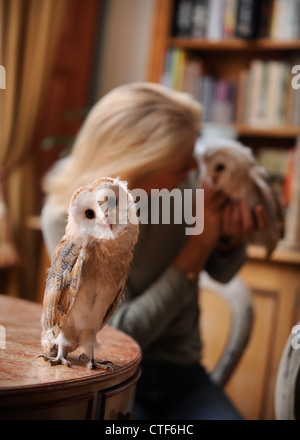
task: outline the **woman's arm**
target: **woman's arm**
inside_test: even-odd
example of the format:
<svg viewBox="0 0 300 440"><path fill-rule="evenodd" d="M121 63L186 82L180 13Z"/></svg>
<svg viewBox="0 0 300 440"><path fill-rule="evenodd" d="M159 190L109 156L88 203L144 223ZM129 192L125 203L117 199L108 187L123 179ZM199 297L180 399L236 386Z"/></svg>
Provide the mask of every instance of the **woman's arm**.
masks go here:
<svg viewBox="0 0 300 440"><path fill-rule="evenodd" d="M183 273L177 268L173 266L169 266L162 276L140 295L123 303L121 303L110 320L110 325L114 326L132 336L140 345L144 349L162 333L179 313L182 308L190 301L190 297L197 294L197 284L193 285L189 283Z"/></svg>
<svg viewBox="0 0 300 440"><path fill-rule="evenodd" d="M246 251L247 241L256 230L265 230L268 226L268 219L264 208L261 204L256 206L254 212L254 216L248 204L244 201L230 202L224 208L222 217L221 234L218 245L209 258L205 267L206 271L216 280L224 283L229 282L247 260L247 256Z"/></svg>
<svg viewBox="0 0 300 440"><path fill-rule="evenodd" d="M242 242L242 243L233 248L227 253L223 253L217 250L213 251L207 261L204 269L206 270L209 275L217 281L222 283L226 283L230 281L237 273L246 261L247 260L246 247L246 242Z"/></svg>
<svg viewBox="0 0 300 440"><path fill-rule="evenodd" d="M205 269L212 277L221 282L228 282L239 270L246 260L246 246L247 240L256 229L262 230L267 228L267 220L265 211L262 205L258 205L255 209L254 217L248 204L243 201L229 201L224 194L206 189L204 212L204 230L202 234L198 236L191 236L181 251L174 260L174 265L183 271L187 276L191 273L198 274L201 270Z"/></svg>
<svg viewBox="0 0 300 440"><path fill-rule="evenodd" d="M41 212L41 223L42 233L44 241L48 254L51 259L56 247L65 233L66 224L67 220L67 216L58 212L53 208L49 202L46 202Z"/></svg>

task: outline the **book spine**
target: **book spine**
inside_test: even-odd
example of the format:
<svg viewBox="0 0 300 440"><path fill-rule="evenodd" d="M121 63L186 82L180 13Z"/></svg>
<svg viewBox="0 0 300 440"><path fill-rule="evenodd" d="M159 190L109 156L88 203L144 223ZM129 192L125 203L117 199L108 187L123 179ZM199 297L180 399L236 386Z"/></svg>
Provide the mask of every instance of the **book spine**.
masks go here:
<svg viewBox="0 0 300 440"><path fill-rule="evenodd" d="M247 106L247 100L248 78L248 71L247 69L243 69L239 74L237 86L236 99L236 107L235 118L236 122L241 123L245 122L246 118L246 114L245 110Z"/></svg>
<svg viewBox="0 0 300 440"><path fill-rule="evenodd" d="M261 3L255 0L239 0L237 16L237 19L235 35L238 37L246 39L252 39L257 37L259 28L259 20Z"/></svg>
<svg viewBox="0 0 300 440"><path fill-rule="evenodd" d="M192 22L192 27L191 36L195 38L205 38L207 33L208 10L208 0L195 0L194 7L193 5Z"/></svg>
<svg viewBox="0 0 300 440"><path fill-rule="evenodd" d="M177 0L175 4L174 18L173 21L173 34L177 37L187 37L191 36L192 22L192 16L194 4L194 0Z"/></svg>
<svg viewBox="0 0 300 440"><path fill-rule="evenodd" d="M222 38L223 29L224 13L225 4L224 0L211 0L209 3L208 16L207 35L206 35L209 40L218 40Z"/></svg>
<svg viewBox="0 0 300 440"><path fill-rule="evenodd" d="M238 0L226 0L224 10L223 36L225 38L232 38L234 35L236 26L237 10L238 4Z"/></svg>
<svg viewBox="0 0 300 440"><path fill-rule="evenodd" d="M262 90L263 79L264 69L264 62L260 60L256 59L251 62L250 70L251 72L250 74L252 79L251 84L251 89L249 92L249 111L248 120L249 124L258 124L261 122L260 115L260 105Z"/></svg>
<svg viewBox="0 0 300 440"><path fill-rule="evenodd" d="M300 136L297 140L294 156L293 167L293 178L291 184L290 202L289 203L286 221L285 238L286 241L289 246L298 248L300 245Z"/></svg>

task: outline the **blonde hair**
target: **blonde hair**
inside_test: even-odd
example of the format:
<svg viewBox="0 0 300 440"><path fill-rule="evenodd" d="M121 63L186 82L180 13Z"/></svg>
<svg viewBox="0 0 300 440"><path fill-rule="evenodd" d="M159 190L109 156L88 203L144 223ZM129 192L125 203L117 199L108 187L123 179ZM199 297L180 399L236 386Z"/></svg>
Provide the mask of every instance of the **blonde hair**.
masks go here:
<svg viewBox="0 0 300 440"><path fill-rule="evenodd" d="M144 82L124 85L116 88L103 97L91 110L78 135L71 153L69 157L59 161L44 179L43 186L46 195L55 202L56 207L66 210L73 192L80 186L84 185L104 176L117 177L128 181L129 187L147 175L164 167L187 152L192 146L199 132L200 126L201 106L187 94L174 91L158 84Z"/></svg>

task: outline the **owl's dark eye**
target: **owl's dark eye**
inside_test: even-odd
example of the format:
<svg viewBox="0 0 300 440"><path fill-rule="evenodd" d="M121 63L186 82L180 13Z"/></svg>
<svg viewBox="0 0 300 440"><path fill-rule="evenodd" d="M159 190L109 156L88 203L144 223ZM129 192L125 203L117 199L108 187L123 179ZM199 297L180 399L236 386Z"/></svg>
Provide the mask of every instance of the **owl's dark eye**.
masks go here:
<svg viewBox="0 0 300 440"><path fill-rule="evenodd" d="M225 165L221 163L215 166L215 170L216 172L220 172L224 170L225 169Z"/></svg>
<svg viewBox="0 0 300 440"><path fill-rule="evenodd" d="M91 209L87 209L85 212L85 216L89 219L93 219L95 216L95 212Z"/></svg>

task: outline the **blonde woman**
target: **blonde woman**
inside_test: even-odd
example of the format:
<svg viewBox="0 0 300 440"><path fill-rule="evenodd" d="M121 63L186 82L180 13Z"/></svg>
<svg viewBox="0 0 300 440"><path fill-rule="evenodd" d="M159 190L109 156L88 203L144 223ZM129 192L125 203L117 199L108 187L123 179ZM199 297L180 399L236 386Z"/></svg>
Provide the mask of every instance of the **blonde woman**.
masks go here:
<svg viewBox="0 0 300 440"><path fill-rule="evenodd" d="M198 324L199 320L197 278L203 268L213 277L225 283L233 277L245 261L245 237L254 230L256 223L260 229L266 227L263 208L258 206L254 220L246 203L232 203L221 193L206 189L205 197L204 218L205 226L203 234L187 235L184 220L181 225L171 219L170 224L141 224L139 238L132 267L127 284L124 302L119 306L109 323L134 337L143 350L143 372L137 388L135 418L154 419L237 419L242 418L221 389L212 384L206 371L199 363L201 356L201 343ZM71 195L78 186L88 183L102 176L118 177L127 181L131 189L140 188L151 197L151 189L195 189L197 185L197 164L193 155L194 145L200 129L201 105L186 95L153 83L133 83L116 88L99 101L90 112L78 136L70 156L57 163L53 170L45 178L44 187L47 198L42 213L42 229L46 245L51 256L65 230L67 209Z"/></svg>

